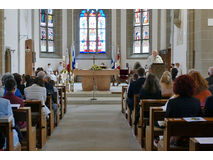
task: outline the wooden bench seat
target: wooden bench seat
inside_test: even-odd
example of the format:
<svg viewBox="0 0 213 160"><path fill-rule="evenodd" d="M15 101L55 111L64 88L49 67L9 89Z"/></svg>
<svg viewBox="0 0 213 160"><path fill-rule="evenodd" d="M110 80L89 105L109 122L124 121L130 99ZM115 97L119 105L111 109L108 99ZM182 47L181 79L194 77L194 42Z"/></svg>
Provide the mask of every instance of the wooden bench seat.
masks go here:
<svg viewBox="0 0 213 160"><path fill-rule="evenodd" d="M13 136L12 121L13 117L12 119L12 116L3 116L5 117L1 117L0 120L0 131L3 132L6 138L6 151L21 151L21 145L18 141L18 143L15 147L13 143L14 143Z"/></svg>
<svg viewBox="0 0 213 160"><path fill-rule="evenodd" d="M24 105L31 108L32 124L33 127L36 127L36 144L37 148L41 148L45 145L46 141L47 133L46 134L47 124L46 118L43 114L42 109L42 101L40 100L24 100Z"/></svg>
<svg viewBox="0 0 213 160"><path fill-rule="evenodd" d="M21 145L22 150L29 151L35 151L36 149L36 129L35 125L33 128L32 124L31 109L32 108L26 107L22 107L24 108L17 109L13 109L13 114L16 122L20 121L23 122L25 121L26 123L26 127L22 129L21 128L21 132L24 138L22 142L22 147Z"/></svg>
<svg viewBox="0 0 213 160"><path fill-rule="evenodd" d="M47 119L47 135L50 136L51 136L52 133L54 129L55 124L54 126L54 112L52 106L52 99L51 95L47 95L47 98L45 103L46 105L49 109L50 110L49 119Z"/></svg>
<svg viewBox="0 0 213 160"><path fill-rule="evenodd" d="M174 147L170 145L170 138L173 136L178 136L195 137L213 137L213 118L210 118L202 117L206 120L204 121L200 121L188 122L182 118L165 118L165 128L163 136L163 140L159 142L158 149L158 150L162 150L166 151L171 150L189 150L189 146L187 147L182 147L176 146Z"/></svg>
<svg viewBox="0 0 213 160"><path fill-rule="evenodd" d="M163 135L163 133L164 129L160 128L155 126L155 122L160 121L164 121L165 113L165 111L163 111L162 107L151 107L150 109L150 113L149 126L146 126L146 150L150 151L157 150L157 149L153 144L155 135L156 136Z"/></svg>
<svg viewBox="0 0 213 160"><path fill-rule="evenodd" d="M59 94L61 98L61 101L63 101L63 106L62 111L64 115L67 111L67 101L66 90L66 86L62 85L61 87L60 85L55 87L59 90L60 90Z"/></svg>
<svg viewBox="0 0 213 160"><path fill-rule="evenodd" d="M192 151L213 151L213 137L193 137L195 138L190 138L189 146L189 150Z"/></svg>
<svg viewBox="0 0 213 160"><path fill-rule="evenodd" d="M150 107L157 107L165 105L168 100L169 99L142 99L144 100L140 100L140 114L139 125L141 125L141 147L144 148L145 146L145 131L146 125L148 122L149 118L145 117L145 113L146 111L147 115L149 115ZM136 133L138 128L136 125L135 128Z"/></svg>

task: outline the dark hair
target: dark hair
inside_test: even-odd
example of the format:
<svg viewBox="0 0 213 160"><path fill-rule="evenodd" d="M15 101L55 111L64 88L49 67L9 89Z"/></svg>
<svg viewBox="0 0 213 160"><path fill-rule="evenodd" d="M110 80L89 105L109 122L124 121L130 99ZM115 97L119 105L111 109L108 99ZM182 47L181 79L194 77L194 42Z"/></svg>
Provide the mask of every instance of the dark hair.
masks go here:
<svg viewBox="0 0 213 160"><path fill-rule="evenodd" d="M55 85L55 81L54 80L50 80L49 83L53 85L54 87Z"/></svg>
<svg viewBox="0 0 213 160"><path fill-rule="evenodd" d="M195 90L195 83L192 77L188 75L182 75L178 77L177 78L174 83L173 89L174 93L179 95L182 96L192 96L194 94Z"/></svg>
<svg viewBox="0 0 213 160"><path fill-rule="evenodd" d="M9 92L13 91L13 90L17 85L15 79L9 78L11 79L7 79L5 82L5 87L6 91L10 91Z"/></svg>
<svg viewBox="0 0 213 160"><path fill-rule="evenodd" d="M145 70L145 69L141 67L137 69L137 72L138 76L144 76Z"/></svg>
<svg viewBox="0 0 213 160"><path fill-rule="evenodd" d="M16 73L13 74L15 80L18 85L21 84L22 78L20 74Z"/></svg>
<svg viewBox="0 0 213 160"><path fill-rule="evenodd" d="M137 80L138 78L138 74L134 74L133 77L134 80Z"/></svg>
<svg viewBox="0 0 213 160"><path fill-rule="evenodd" d="M25 75L25 81L27 82L31 79L30 75Z"/></svg>
<svg viewBox="0 0 213 160"><path fill-rule="evenodd" d="M137 61L134 65L133 69L136 70L141 67L141 64L138 62Z"/></svg>
<svg viewBox="0 0 213 160"><path fill-rule="evenodd" d="M172 68L171 72L172 78L173 82L174 81L176 77L178 72L177 68Z"/></svg>
<svg viewBox="0 0 213 160"><path fill-rule="evenodd" d="M38 77L37 76L34 80L34 84L37 84L39 86L44 87L44 83L43 79L42 79Z"/></svg>
<svg viewBox="0 0 213 160"><path fill-rule="evenodd" d="M149 74L146 79L144 83L143 88L151 93L155 93L159 91L160 89L159 81L157 77L158 76L156 76L153 74Z"/></svg>
<svg viewBox="0 0 213 160"><path fill-rule="evenodd" d="M43 71L45 70L41 67L38 67L35 72L35 76L37 76L38 72Z"/></svg>

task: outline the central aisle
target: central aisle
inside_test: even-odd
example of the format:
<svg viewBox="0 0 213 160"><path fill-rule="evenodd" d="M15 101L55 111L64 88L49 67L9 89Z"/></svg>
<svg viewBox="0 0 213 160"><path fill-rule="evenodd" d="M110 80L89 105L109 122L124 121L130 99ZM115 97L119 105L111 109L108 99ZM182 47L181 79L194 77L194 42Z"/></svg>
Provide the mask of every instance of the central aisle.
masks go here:
<svg viewBox="0 0 213 160"><path fill-rule="evenodd" d="M135 136L133 136L132 131L124 117L120 111L122 105L118 105L68 105L68 110L64 117L56 128L44 147L43 146L43 150L52 151L103 151L140 151L141 149L139 144L137 141Z"/></svg>

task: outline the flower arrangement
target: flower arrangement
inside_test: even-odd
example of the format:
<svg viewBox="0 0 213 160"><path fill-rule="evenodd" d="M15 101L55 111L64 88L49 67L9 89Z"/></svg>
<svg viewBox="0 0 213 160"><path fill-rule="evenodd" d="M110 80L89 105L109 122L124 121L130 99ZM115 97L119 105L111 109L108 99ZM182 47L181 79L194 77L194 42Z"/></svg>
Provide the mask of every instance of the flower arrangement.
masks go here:
<svg viewBox="0 0 213 160"><path fill-rule="evenodd" d="M95 64L89 69L92 70L101 70L103 69L99 66Z"/></svg>

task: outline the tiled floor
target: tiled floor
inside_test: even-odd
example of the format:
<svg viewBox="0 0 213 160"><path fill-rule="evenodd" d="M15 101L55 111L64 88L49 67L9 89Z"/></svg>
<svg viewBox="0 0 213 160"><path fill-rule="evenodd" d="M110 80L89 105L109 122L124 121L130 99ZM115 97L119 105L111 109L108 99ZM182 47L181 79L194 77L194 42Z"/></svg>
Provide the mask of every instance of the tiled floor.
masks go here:
<svg viewBox="0 0 213 160"><path fill-rule="evenodd" d="M58 127L54 131L52 135L48 140L46 144L43 148L43 150L54 151L76 151L80 150L89 151L95 150L94 151L104 150L111 151L140 151L141 149L139 144L132 132L132 131L121 112L120 111L121 105L84 105L69 105L68 110L64 117L60 122Z"/></svg>

